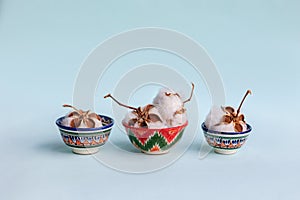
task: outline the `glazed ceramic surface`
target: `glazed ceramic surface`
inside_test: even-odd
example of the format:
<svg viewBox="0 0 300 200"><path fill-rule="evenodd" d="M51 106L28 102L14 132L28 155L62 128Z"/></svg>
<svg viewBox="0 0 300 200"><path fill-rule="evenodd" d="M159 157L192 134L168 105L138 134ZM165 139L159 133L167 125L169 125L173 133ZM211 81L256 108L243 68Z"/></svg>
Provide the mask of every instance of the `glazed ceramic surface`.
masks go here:
<svg viewBox="0 0 300 200"><path fill-rule="evenodd" d="M231 154L236 153L239 148L243 145L244 145L249 135L252 128L248 123L247 126L247 130L243 132L221 132L210 130L205 126L205 122L204 124L203 122L202 127L207 143L214 148L215 152L223 154Z"/></svg>
<svg viewBox="0 0 300 200"><path fill-rule="evenodd" d="M100 127L96 128L73 128L65 126L62 125L62 121L64 117L57 119L56 124L58 127L62 138L65 144L72 148L72 149L74 153L83 154L91 154L96 153L99 149L100 146L104 145L106 141L107 141L114 123L113 119L109 117L105 116L99 115L101 118L108 122L105 126Z"/></svg>
<svg viewBox="0 0 300 200"><path fill-rule="evenodd" d="M180 126L168 128L159 129L137 128L130 126L129 126L124 122L123 121L123 126L124 126L128 135L130 142L139 150L145 153L150 154L163 154L168 152L172 146L176 144L180 139L182 136L186 126L188 125L188 122Z"/></svg>

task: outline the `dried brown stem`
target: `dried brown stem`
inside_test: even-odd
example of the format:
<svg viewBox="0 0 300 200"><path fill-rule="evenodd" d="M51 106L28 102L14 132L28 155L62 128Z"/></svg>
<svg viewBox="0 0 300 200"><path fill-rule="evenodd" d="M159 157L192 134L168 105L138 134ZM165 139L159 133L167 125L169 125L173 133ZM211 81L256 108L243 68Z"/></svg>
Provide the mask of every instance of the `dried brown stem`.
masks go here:
<svg viewBox="0 0 300 200"><path fill-rule="evenodd" d="M191 101L192 95L193 97L194 87L194 83L192 83L192 89L190 95L190 97L182 103L184 104L188 102Z"/></svg>
<svg viewBox="0 0 300 200"><path fill-rule="evenodd" d="M114 100L118 105L125 107L129 109L136 110L137 112L138 109L134 107L129 106L122 103L115 99L111 94L107 94L107 95L103 97L105 98L110 98Z"/></svg>
<svg viewBox="0 0 300 200"><path fill-rule="evenodd" d="M251 90L247 90L247 91L244 96L237 110L236 116L238 116L240 112L240 110L246 98L249 94L252 94Z"/></svg>
<svg viewBox="0 0 300 200"><path fill-rule="evenodd" d="M68 104L63 104L63 107L68 107L73 109L78 112L80 112L80 110L79 110L75 107Z"/></svg>

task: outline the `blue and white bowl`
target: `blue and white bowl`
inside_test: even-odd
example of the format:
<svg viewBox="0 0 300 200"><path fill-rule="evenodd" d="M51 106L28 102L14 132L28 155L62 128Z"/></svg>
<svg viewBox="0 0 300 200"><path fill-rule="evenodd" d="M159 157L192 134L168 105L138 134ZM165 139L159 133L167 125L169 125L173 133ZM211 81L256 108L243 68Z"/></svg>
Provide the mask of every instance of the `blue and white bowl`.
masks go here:
<svg viewBox="0 0 300 200"><path fill-rule="evenodd" d="M56 124L58 127L62 138L65 144L72 148L72 151L77 154L93 154L99 151L100 146L104 145L108 139L112 128L114 124L114 120L111 118L106 116L100 115L99 116L106 122L103 127L93 128L75 128L69 127L62 125L62 121L65 117L60 117L60 118L56 120Z"/></svg>
<svg viewBox="0 0 300 200"><path fill-rule="evenodd" d="M252 128L248 123L247 126L247 130L242 132L222 132L211 130L208 129L205 125L205 123L202 123L202 127L207 143L215 149L213 150L217 153L224 154L233 154L237 152L239 148L244 145L249 135Z"/></svg>

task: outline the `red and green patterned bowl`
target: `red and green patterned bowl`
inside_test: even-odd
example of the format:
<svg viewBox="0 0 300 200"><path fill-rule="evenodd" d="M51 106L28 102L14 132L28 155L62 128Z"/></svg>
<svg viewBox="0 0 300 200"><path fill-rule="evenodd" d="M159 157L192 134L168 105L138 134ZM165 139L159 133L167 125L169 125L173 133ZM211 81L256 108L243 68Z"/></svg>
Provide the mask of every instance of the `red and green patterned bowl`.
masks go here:
<svg viewBox="0 0 300 200"><path fill-rule="evenodd" d="M72 151L77 154L93 154L97 152L98 152L100 147L105 144L108 139L109 136L114 123L113 119L109 117L101 115L98 115L107 122L104 126L95 128L75 128L69 127L62 125L62 121L65 117L62 117L56 120L56 124L58 127L62 138L64 142L67 146L71 147Z"/></svg>
<svg viewBox="0 0 300 200"><path fill-rule="evenodd" d="M178 142L182 136L185 129L188 124L188 122L180 126L158 129L138 128L130 126L126 123L123 121L122 123L125 128L130 141L136 148L144 153L149 154L163 154L169 152L170 148Z"/></svg>

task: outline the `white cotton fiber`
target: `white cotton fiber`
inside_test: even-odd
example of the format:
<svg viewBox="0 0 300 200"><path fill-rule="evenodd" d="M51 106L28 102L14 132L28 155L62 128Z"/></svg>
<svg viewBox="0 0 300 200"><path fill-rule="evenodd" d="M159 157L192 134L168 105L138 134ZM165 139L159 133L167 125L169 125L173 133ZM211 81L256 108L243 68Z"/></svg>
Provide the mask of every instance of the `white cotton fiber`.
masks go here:
<svg viewBox="0 0 300 200"><path fill-rule="evenodd" d="M73 116L69 117L69 113L70 114L69 112L63 119L62 121L62 125L69 127L71 127L71 121L77 117L75 116ZM93 120L95 124L95 127L93 128L98 128L103 126L102 122L100 122L102 121L97 119L99 118L89 116L89 119ZM77 128L89 128L91 127L87 127L85 123L81 122L80 126L76 127Z"/></svg>
<svg viewBox="0 0 300 200"><path fill-rule="evenodd" d="M228 114L221 106L213 106L210 111L206 118L205 123L206 127L211 130L222 132L235 132L234 125L234 123L232 122L228 124L222 123L224 114L225 115ZM239 123L243 126L243 131L247 130L247 126L246 123L242 122Z"/></svg>
<svg viewBox="0 0 300 200"><path fill-rule="evenodd" d="M161 116L168 126L171 127L177 126L181 125L185 123L187 119L186 114L186 112L180 113L181 110L184 109L182 100L178 94L172 90L168 88L162 88L156 96L153 101L153 103L158 110Z"/></svg>
<svg viewBox="0 0 300 200"><path fill-rule="evenodd" d="M153 121L147 122L148 128L158 129L161 128L165 128L167 127L162 119L162 118L156 107L152 107L149 111L149 115L152 114L156 115L162 121ZM128 112L125 117L124 120L125 123L129 124L130 120L135 119L139 118L138 117L133 111L129 112ZM133 126L137 128L140 127L137 121ZM142 108L143 109L147 108L146 107L146 106Z"/></svg>

